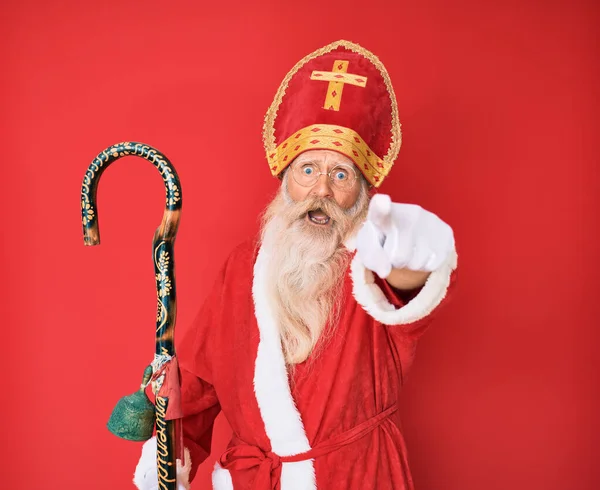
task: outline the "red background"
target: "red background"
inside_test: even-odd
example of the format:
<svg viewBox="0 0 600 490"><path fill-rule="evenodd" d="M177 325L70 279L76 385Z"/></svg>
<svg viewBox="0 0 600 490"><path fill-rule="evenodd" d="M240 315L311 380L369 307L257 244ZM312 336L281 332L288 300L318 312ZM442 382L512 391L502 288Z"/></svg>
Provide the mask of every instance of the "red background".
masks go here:
<svg viewBox="0 0 600 490"><path fill-rule="evenodd" d="M598 9L594 1L520 1L332 2L186 2L32 2L3 1L0 24L1 40L2 235L4 366L1 448L2 489L128 489L141 446L112 437L104 427L116 399L136 389L144 367L152 358L155 297L150 240L163 212L163 187L155 168L135 157L116 163L103 177L98 193L103 246L89 249L82 245L79 210L80 183L88 164L101 149L122 140L139 140L160 148L175 164L183 184L184 209L177 246L178 329L190 324L220 265L233 246L257 230L257 216L277 188L262 154L262 118L284 74L306 53L339 38L355 41L376 53L388 67L396 90L405 140L393 172L381 189L397 201L417 202L452 223L458 237L461 274L457 296L423 340L403 403L406 436L417 490L598 489L598 344L599 282L596 238L598 230ZM228 434L225 420L219 418L214 453L223 448ZM212 456L192 488L207 488Z"/></svg>

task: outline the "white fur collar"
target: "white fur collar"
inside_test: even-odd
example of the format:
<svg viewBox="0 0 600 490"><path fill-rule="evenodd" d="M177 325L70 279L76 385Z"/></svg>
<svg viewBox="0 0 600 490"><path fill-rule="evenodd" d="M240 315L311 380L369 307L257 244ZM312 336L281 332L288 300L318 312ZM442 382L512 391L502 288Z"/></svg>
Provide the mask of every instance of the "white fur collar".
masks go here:
<svg viewBox="0 0 600 490"><path fill-rule="evenodd" d="M255 366L254 385L255 393L267 435L270 439L273 451L280 456L289 456L305 452L311 449L302 420L291 394L287 370L281 345L279 332L272 308L266 282L269 255L268 246L263 244L260 249L254 268L253 293L256 317L260 334L260 339ZM281 480L282 490L309 490L316 489L313 461L308 460L295 463L284 463Z"/></svg>

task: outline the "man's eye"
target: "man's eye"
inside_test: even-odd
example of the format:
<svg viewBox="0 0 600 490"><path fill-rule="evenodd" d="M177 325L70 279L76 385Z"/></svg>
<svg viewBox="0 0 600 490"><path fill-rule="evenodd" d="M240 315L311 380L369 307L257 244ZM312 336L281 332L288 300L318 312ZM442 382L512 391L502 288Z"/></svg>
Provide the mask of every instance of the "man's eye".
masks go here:
<svg viewBox="0 0 600 490"><path fill-rule="evenodd" d="M346 171L342 170L338 170L337 172L336 170L335 176L336 180L344 180L348 178L348 175Z"/></svg>
<svg viewBox="0 0 600 490"><path fill-rule="evenodd" d="M301 171L307 175L311 175L313 172L313 171L312 167L308 166L304 167Z"/></svg>

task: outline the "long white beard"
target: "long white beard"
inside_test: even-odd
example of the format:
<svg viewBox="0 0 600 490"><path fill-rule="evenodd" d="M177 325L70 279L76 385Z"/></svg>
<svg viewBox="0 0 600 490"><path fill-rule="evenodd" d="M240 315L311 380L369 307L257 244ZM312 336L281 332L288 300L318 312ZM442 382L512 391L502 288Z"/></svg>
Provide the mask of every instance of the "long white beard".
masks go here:
<svg viewBox="0 0 600 490"><path fill-rule="evenodd" d="M336 325L340 307L341 287L350 257L343 244L346 239L355 234L366 216L369 200L365 182L360 179L361 191L356 203L350 210L342 210L333 199L308 198L300 202L295 202L288 196L285 178L279 192L266 209L262 229L262 243L269 251L268 288L279 327L283 351L287 363L291 365L305 361L311 353L316 354L315 347L322 335L331 335ZM321 228L308 222L306 218L307 211L321 208L333 220L330 226Z"/></svg>

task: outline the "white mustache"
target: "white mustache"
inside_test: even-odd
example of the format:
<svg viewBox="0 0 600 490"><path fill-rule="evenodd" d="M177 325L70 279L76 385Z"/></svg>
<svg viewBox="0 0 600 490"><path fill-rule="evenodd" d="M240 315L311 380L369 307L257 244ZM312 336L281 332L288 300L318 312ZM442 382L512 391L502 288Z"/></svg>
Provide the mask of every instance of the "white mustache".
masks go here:
<svg viewBox="0 0 600 490"><path fill-rule="evenodd" d="M325 199L317 197L312 197L298 202L286 198L286 207L285 212L286 218L289 224L301 219L304 219L309 212L319 209L333 220L334 223L346 224L354 218L349 210L345 210L338 205L333 199Z"/></svg>

